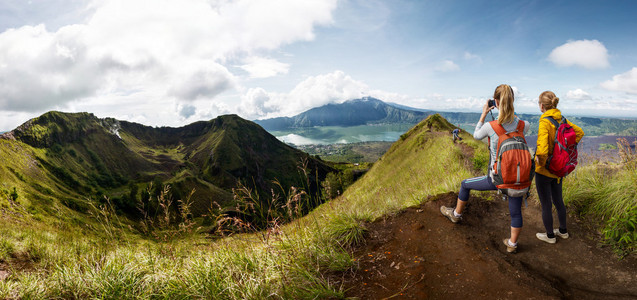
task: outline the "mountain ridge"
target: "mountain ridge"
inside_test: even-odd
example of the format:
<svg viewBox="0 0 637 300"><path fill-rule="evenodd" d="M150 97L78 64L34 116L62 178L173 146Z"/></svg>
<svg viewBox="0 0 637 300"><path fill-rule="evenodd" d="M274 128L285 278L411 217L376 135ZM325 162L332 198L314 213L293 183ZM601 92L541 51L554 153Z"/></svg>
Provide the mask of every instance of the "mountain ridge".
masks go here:
<svg viewBox="0 0 637 300"><path fill-rule="evenodd" d="M323 162L281 142L257 124L234 115L224 115L208 121L200 121L181 127L152 127L111 118L101 119L90 113L66 113L51 111L26 122L15 129L0 136L0 147L5 147L7 156L13 157L11 149L23 148L33 156L36 167L46 180L39 184L42 188L34 188L36 180L29 178L29 172L21 165L4 158L0 166L0 171L9 170L18 176L3 176L2 187L6 189L17 186L32 199L43 199L68 198L66 206L80 211L85 210L85 198L101 198L103 194L110 196L119 208L134 214L139 194L133 195L132 191L149 186L151 182L172 185L172 194L175 199L183 199L191 190L195 189L193 211L197 215L206 214L213 201L223 205L231 205L233 201L232 190L240 181L263 194L269 194L276 181L286 188L309 183L308 189L315 193L319 188L319 181L333 169ZM300 179L298 166L303 162L317 178Z"/></svg>

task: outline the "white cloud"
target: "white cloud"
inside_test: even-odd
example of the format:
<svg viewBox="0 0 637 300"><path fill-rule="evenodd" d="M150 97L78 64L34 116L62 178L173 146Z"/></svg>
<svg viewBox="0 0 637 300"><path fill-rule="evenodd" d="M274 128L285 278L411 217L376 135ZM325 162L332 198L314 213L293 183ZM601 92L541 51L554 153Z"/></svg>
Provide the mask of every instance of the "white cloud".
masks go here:
<svg viewBox="0 0 637 300"><path fill-rule="evenodd" d="M234 87L234 76L222 65L212 62L208 62L208 64L200 66L193 66L190 68L182 65L180 70L174 70L175 77L167 92L167 94L175 97L180 100L191 101L199 99L210 99L225 91Z"/></svg>
<svg viewBox="0 0 637 300"><path fill-rule="evenodd" d="M359 98L370 95L370 89L367 85L360 81L355 80L350 76L341 71L336 71L326 74L308 77L288 93L270 93L261 88L255 88L248 90L246 94L242 97L242 102L239 110L242 116L250 119L281 116L291 116L302 112L311 108L321 106L330 103L339 103L347 100Z"/></svg>
<svg viewBox="0 0 637 300"><path fill-rule="evenodd" d="M374 97L386 102L392 102L417 108L437 110L468 111L479 111L486 99L473 97L453 99L439 94L433 94L426 98L418 98L398 93L372 89L365 83L355 79L341 71L335 71L331 73L306 78L288 93L273 93L260 88L249 89L242 97L242 101L239 107L239 114L243 117L249 119L261 119L285 116L292 116L313 108L332 103L341 103L348 100L361 98L367 96ZM518 92L517 88L513 86L514 92Z"/></svg>
<svg viewBox="0 0 637 300"><path fill-rule="evenodd" d="M632 94L637 94L637 67L633 67L631 70L624 73L613 76L613 78L602 83L601 82L601 86L606 89L614 91L620 91Z"/></svg>
<svg viewBox="0 0 637 300"><path fill-rule="evenodd" d="M460 68L457 64L450 60L445 60L438 64L438 65L435 69L436 71L445 72L451 72L458 71L461 69Z"/></svg>
<svg viewBox="0 0 637 300"><path fill-rule="evenodd" d="M592 99L589 93L581 89L574 89L576 90L571 90L567 92L566 97L567 99L582 100L588 100Z"/></svg>
<svg viewBox="0 0 637 300"><path fill-rule="evenodd" d="M468 61L474 61L480 64L483 62L481 57L475 54L469 52L465 52L464 55L464 59Z"/></svg>
<svg viewBox="0 0 637 300"><path fill-rule="evenodd" d="M240 115L248 119L261 119L285 116L292 116L313 108L332 103L341 103L348 100L371 96L386 102L391 102L416 108L447 111L479 112L487 99L483 97L451 97L435 93L429 95L423 98L419 98L394 92L372 89L365 83L355 79L341 71L335 71L331 73L309 77L297 85L294 89L287 93L272 93L260 88L249 89L242 98L239 110ZM516 100L516 108L523 108L534 113L537 108L537 101L528 97L516 86L512 86Z"/></svg>
<svg viewBox="0 0 637 300"><path fill-rule="evenodd" d="M341 71L336 71L328 74L309 77L299 84L291 91L289 95L292 101L294 101L293 105L300 107L310 107L335 102L340 102L351 99L360 98L368 94L369 88L365 83L354 79L350 76Z"/></svg>
<svg viewBox="0 0 637 300"><path fill-rule="evenodd" d="M605 68L610 66L608 59L608 52L605 46L597 40L579 40L575 41L570 41L552 50L552 51L548 57L548 60L559 66L567 67L570 66L577 66L589 69L598 69Z"/></svg>
<svg viewBox="0 0 637 300"><path fill-rule="evenodd" d="M287 74L289 68L289 64L282 63L274 59L264 58L252 56L244 60L245 64L240 66L243 69L249 73L251 78L266 78L275 76L279 74Z"/></svg>
<svg viewBox="0 0 637 300"><path fill-rule="evenodd" d="M255 52L265 52L296 41L313 40L315 26L330 24L337 0L315 1L277 0L266 1L256 0L220 1L198 0L181 1L161 0L151 2L140 0L110 0L92 2L90 11L95 12L86 19L86 23L64 26L50 32L45 25L25 26L0 33L0 110L33 112L69 106L82 107L81 101L104 105L123 99L131 105L133 101L158 102L209 100L238 87L237 75L228 70L231 61L243 61L243 57L252 57ZM244 66L253 77L266 77L286 73L289 66L272 59L247 59ZM154 98L140 98L141 94L153 95ZM171 108L176 117L178 112Z"/></svg>
<svg viewBox="0 0 637 300"><path fill-rule="evenodd" d="M515 100L522 98L527 96L521 92L517 86L511 86L511 88L513 91Z"/></svg>
<svg viewBox="0 0 637 300"><path fill-rule="evenodd" d="M242 102L240 103L239 110L242 115L252 118L263 116L267 115L274 111L272 107L277 105L276 103L272 103L272 97L277 97L276 95L272 95L268 93L268 92L261 88L250 88L247 92L242 98Z"/></svg>
<svg viewBox="0 0 637 300"><path fill-rule="evenodd" d="M13 111L37 111L53 107L60 103L65 103L73 99L92 95L104 79L102 69L117 68L122 67L107 57L92 59L88 58L87 48L76 40L80 33L78 27L66 27L55 33L48 32L43 24L37 26L27 26L16 29L10 29L0 35L0 109L5 109Z"/></svg>

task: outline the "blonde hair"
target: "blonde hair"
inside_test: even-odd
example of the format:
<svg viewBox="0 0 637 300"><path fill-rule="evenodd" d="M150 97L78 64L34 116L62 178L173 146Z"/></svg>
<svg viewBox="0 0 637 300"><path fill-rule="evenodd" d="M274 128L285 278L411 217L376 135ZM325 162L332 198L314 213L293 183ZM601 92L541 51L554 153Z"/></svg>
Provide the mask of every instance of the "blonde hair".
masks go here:
<svg viewBox="0 0 637 300"><path fill-rule="evenodd" d="M498 124L506 124L511 123L514 119L514 104L513 106L514 98L514 94L512 89L509 85L501 84L495 90L493 98L499 100L499 108Z"/></svg>
<svg viewBox="0 0 637 300"><path fill-rule="evenodd" d="M544 91L539 97L539 102L545 110L556 109L559 102L559 98L551 91Z"/></svg>

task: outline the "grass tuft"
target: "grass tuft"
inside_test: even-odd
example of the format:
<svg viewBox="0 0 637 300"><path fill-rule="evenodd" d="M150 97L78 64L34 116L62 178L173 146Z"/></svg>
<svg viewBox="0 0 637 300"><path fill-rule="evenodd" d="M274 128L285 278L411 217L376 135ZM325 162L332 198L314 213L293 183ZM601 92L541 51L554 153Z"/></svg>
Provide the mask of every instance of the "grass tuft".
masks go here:
<svg viewBox="0 0 637 300"><path fill-rule="evenodd" d="M339 244L342 247L350 249L363 243L367 230L362 222L349 215L340 215L333 218L327 227L329 237Z"/></svg>

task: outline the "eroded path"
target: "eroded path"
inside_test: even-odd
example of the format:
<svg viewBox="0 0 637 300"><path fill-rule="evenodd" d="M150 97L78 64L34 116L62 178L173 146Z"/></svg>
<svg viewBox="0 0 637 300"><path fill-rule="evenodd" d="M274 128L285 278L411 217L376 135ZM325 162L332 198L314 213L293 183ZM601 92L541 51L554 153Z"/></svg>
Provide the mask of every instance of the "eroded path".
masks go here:
<svg viewBox="0 0 637 300"><path fill-rule="evenodd" d="M539 206L530 199L527 207L523 207L524 225L517 254L508 254L501 240L509 235L509 220L507 203L499 200L488 201L471 198L461 223L453 224L439 213L440 205L454 206L457 194L449 193L437 196L421 206L410 208L399 214L368 225L369 233L366 244L356 252L356 269L354 273L345 276L345 287L349 289L346 296L364 299L602 299L637 299L637 258L629 257L620 260L607 248L597 247L598 235L583 222L569 217L569 230L571 237L551 245L536 239L535 233L543 230Z"/></svg>

